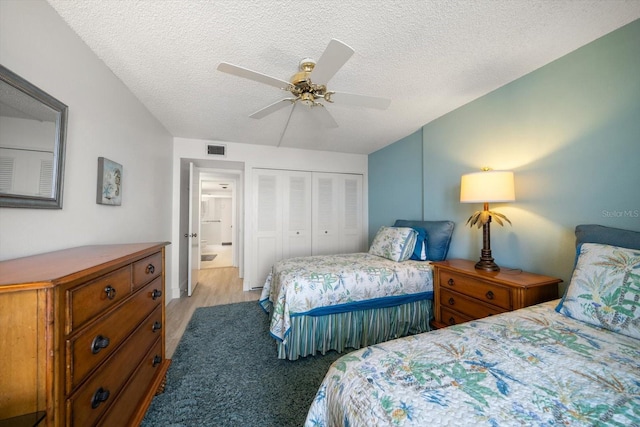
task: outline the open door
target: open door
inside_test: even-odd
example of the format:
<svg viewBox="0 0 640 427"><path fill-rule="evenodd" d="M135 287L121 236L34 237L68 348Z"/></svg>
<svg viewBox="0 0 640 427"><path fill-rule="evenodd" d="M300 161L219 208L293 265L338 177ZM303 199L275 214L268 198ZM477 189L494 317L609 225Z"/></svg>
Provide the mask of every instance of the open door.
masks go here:
<svg viewBox="0 0 640 427"><path fill-rule="evenodd" d="M189 201L188 224L188 232L187 236L189 240L188 249L188 254L189 264L187 286L187 296L191 297L197 285L201 259L199 239L200 213L200 186L199 171L191 161L189 167Z"/></svg>

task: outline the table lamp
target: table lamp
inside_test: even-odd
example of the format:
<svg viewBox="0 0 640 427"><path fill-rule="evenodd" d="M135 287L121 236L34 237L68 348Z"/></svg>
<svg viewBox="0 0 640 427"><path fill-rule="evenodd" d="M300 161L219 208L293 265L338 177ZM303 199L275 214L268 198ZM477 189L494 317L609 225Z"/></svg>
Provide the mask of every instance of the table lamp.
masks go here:
<svg viewBox="0 0 640 427"><path fill-rule="evenodd" d="M483 168L481 172L465 174L461 179L460 203L484 203L483 210L475 212L466 223L472 227L476 225L483 228L483 246L480 259L474 267L479 270L492 271L500 271L499 266L495 263L491 253L490 242L490 224L493 218L498 224L503 225L503 220L511 224L505 215L489 210L489 202L509 202L515 200L513 171L494 171L488 168Z"/></svg>

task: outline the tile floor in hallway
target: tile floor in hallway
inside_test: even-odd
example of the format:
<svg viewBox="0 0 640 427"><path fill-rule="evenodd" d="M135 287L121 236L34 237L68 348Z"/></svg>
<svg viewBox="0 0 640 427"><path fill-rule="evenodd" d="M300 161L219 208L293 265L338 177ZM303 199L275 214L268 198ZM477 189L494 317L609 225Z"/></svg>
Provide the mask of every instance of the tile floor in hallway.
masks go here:
<svg viewBox="0 0 640 427"><path fill-rule="evenodd" d="M201 250L201 255L217 255L212 261L201 261L201 269L215 268L222 267L232 267L232 245L205 245Z"/></svg>

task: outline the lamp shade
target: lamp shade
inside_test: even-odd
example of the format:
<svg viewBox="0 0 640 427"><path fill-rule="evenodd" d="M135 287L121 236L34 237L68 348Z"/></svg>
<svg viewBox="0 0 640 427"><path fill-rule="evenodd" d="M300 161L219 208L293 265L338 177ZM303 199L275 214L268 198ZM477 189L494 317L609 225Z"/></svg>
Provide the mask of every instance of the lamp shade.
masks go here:
<svg viewBox="0 0 640 427"><path fill-rule="evenodd" d="M494 171L491 170L474 173L466 174L461 177L461 181L460 202L465 203L506 202L514 201L515 197L513 172L507 171Z"/></svg>

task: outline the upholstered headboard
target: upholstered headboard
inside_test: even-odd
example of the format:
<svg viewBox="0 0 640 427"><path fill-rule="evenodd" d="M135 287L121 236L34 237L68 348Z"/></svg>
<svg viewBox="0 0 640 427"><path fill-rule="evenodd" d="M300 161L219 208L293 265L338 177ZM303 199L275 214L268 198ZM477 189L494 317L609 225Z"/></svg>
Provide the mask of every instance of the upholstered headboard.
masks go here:
<svg viewBox="0 0 640 427"><path fill-rule="evenodd" d="M441 261L446 259L455 223L451 221L428 221L404 220L398 219L393 226L397 227L403 227L422 228L426 231L427 253L427 259L434 261Z"/></svg>
<svg viewBox="0 0 640 427"><path fill-rule="evenodd" d="M595 243L604 244L632 249L640 249L640 232L621 229L608 227L599 225L588 224L586 225L578 225L575 230L576 240L576 246L578 247L583 243Z"/></svg>

